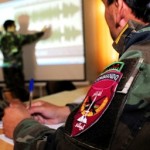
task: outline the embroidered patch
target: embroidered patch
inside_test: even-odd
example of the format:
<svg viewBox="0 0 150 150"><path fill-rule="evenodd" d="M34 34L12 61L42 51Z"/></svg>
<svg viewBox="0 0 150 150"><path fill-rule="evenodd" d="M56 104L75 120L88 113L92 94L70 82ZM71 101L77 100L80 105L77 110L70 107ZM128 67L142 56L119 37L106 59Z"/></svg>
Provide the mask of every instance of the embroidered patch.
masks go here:
<svg viewBox="0 0 150 150"><path fill-rule="evenodd" d="M118 84L123 74L119 71L122 69L110 69L110 65L109 68L109 70L105 69L105 72L101 74L93 84L89 90L80 108L74 117L73 123L71 136L76 136L80 134L85 131L98 121L106 110L110 104L114 95Z"/></svg>

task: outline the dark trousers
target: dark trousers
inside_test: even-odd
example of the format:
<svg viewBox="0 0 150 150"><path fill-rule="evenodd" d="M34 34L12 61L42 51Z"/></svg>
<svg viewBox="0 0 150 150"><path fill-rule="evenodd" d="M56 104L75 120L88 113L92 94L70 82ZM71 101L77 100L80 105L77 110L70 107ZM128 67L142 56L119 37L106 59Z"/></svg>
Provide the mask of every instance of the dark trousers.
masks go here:
<svg viewBox="0 0 150 150"><path fill-rule="evenodd" d="M6 87L10 89L13 93L15 97L20 99L21 101L25 101L29 99L29 94L25 87L25 82L24 75L22 69L22 67L8 67L10 68L6 67L8 68L3 68L4 82L5 80Z"/></svg>

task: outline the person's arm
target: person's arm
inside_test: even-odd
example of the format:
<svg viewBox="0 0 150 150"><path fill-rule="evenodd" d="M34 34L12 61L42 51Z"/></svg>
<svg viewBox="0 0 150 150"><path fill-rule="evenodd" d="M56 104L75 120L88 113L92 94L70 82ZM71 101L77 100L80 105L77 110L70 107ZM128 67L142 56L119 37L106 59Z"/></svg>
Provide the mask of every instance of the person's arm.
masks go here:
<svg viewBox="0 0 150 150"><path fill-rule="evenodd" d="M71 106L58 106L47 102L41 101L36 101L32 103L31 108L29 108L29 111L30 113L34 118L36 120L43 124L56 124L65 122L72 109Z"/></svg>
<svg viewBox="0 0 150 150"><path fill-rule="evenodd" d="M54 146L55 134L55 130L45 126L30 118L26 119L25 119L18 124L14 132L13 138L14 140L14 150L45 150L45 146L47 142L47 138L50 137L51 137L51 142L50 140L52 148Z"/></svg>
<svg viewBox="0 0 150 150"><path fill-rule="evenodd" d="M32 107L27 109L24 104L23 104L19 101L12 104L12 102L9 107L6 107L4 111L4 115L2 119L3 120L4 132L6 136L11 138L13 137L13 133L18 124L23 120L28 118L31 119L35 118L34 119L43 124L56 124L65 122L67 118L70 113L70 111L69 107L65 106L58 106L51 104L47 102L39 101L32 104ZM11 118L10 116L11 113Z"/></svg>
<svg viewBox="0 0 150 150"><path fill-rule="evenodd" d="M67 106L57 106L46 102L40 101L33 103L31 108L30 109L25 107L25 105L20 102L18 102L15 104L10 104L10 106L6 108L4 112L3 123L3 127L4 133L7 137L12 138L13 138L14 142L14 150L26 149L27 150L32 150L37 149L44 150L44 148L47 143L47 137L54 140L48 141L53 148L54 144L53 143L55 139L55 131L57 130L51 129L40 123L47 124L54 124L62 122L65 122L67 118L70 113L70 108Z"/></svg>
<svg viewBox="0 0 150 150"><path fill-rule="evenodd" d="M36 121L31 118L27 118L29 119L25 119L18 124L14 132L14 137L13 135L14 143L14 149L17 150L23 149L30 150L44 150L47 148L45 147L48 143L48 148L55 149L56 144L55 142L56 130L49 128ZM51 118L50 123L59 122L65 121L67 117L70 113L70 111L73 111L78 105L79 104L72 103L68 104L65 106L60 107L49 103L40 101L41 102L36 102L32 104L32 108L30 109L31 115L33 112L33 115L37 113L41 114L44 118L48 117ZM54 118L55 116L56 120L54 121L53 117ZM38 117L34 119L38 119L36 120L40 119ZM62 119L57 119L60 118Z"/></svg>
<svg viewBox="0 0 150 150"><path fill-rule="evenodd" d="M21 150L19 149L26 150L45 150L45 148L44 148L47 143L47 138L54 139L50 141L48 141L53 148L54 144L53 144L55 137L55 130L53 129L51 129L33 119L33 118L30 114L25 105L19 101L16 103L12 104L11 103L9 107L5 108L3 120L3 130L5 135L10 138L13 138L14 142L14 150ZM37 112L41 112L41 116L45 118L46 119L44 115L48 114L50 118L54 119L52 118L50 114L53 112L52 116L57 112L60 112L61 114L65 114L63 111L65 111L64 107L62 107L62 111L61 113L61 108L54 105L47 105L43 103L43 105L38 107L39 108L40 107L39 111ZM45 113L42 114L42 109L43 111L45 107ZM60 115L57 114L57 115L53 117L56 117ZM48 108L50 111L47 112ZM65 115L61 115L59 116L64 116ZM38 105L41 103L37 103ZM66 110L70 110L68 109L70 108L66 109Z"/></svg>
<svg viewBox="0 0 150 150"><path fill-rule="evenodd" d="M37 32L33 34L24 35L20 35L22 36L22 40L20 41L22 41L22 45L29 44L38 40L44 35L44 33L42 30L41 32Z"/></svg>
<svg viewBox="0 0 150 150"><path fill-rule="evenodd" d="M46 33L48 29L44 26L42 30L41 31L30 34L25 35L21 34L19 35L20 39L21 45L29 44L38 40Z"/></svg>

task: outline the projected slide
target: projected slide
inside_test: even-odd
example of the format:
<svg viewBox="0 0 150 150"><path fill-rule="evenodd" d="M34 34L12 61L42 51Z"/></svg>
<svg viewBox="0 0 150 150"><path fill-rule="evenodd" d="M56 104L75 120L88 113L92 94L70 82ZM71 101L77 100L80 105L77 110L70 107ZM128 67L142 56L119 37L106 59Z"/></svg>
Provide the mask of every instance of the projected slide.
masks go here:
<svg viewBox="0 0 150 150"><path fill-rule="evenodd" d="M33 54L35 58L35 63L32 68L29 69L27 66L29 66L28 61L25 61L25 74L27 79L32 76L38 80L64 79L84 79L84 66L85 62L84 47L83 25L82 6L82 0L11 0L6 3L2 3L0 7L0 14L7 14L4 16L0 15L0 20L1 26L6 19L14 19L16 22L18 31L23 34L30 33L41 30L45 25L48 28L45 36L35 44L35 49ZM25 59L27 59L28 55L24 47L25 55ZM46 71L47 75L46 76L41 74L41 72ZM2 65L2 54L0 64ZM61 76L57 73L61 71ZM74 70L79 71L76 74ZM65 75L62 73L65 72Z"/></svg>

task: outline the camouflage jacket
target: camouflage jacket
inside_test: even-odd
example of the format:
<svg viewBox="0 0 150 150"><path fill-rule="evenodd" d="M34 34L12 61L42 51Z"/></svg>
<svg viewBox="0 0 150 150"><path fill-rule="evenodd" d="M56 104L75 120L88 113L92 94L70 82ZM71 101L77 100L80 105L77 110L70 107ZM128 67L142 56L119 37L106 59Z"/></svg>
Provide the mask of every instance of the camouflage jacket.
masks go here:
<svg viewBox="0 0 150 150"><path fill-rule="evenodd" d="M21 34L17 34L12 32L7 32L5 33L0 33L0 49L3 55L4 61L3 59L4 64L3 62L3 67L9 67L16 66L14 67L21 66L23 65L22 51L22 47L26 44L32 43L33 42L39 39L44 33L45 32L39 32L32 34L25 35Z"/></svg>
<svg viewBox="0 0 150 150"><path fill-rule="evenodd" d="M107 150L149 150L150 146L150 141L149 143L150 135L150 86L150 49L150 27L148 26L144 27L134 22L129 22L125 28L124 32L120 34L117 40L114 44L114 47L117 49L122 50L120 54L120 60L125 60L131 58L143 58L144 60L140 67L140 71L133 84L132 85L126 98L126 104L122 113L116 126L115 134L111 135L113 137L111 142L112 143L105 147L98 143L107 143L106 134L107 130L111 126L106 122L99 123L101 119L97 121L98 122L85 132L76 137L71 137L69 129L72 126L71 121L78 108L73 110L68 119L66 123L65 127L61 127L56 130L51 129L31 119L25 119L19 124L15 130L14 135L14 144L15 142L14 150L18 150L22 149L27 150ZM108 116L113 117L113 112L110 112ZM100 130L103 126L104 131ZM107 110L104 114L107 114Z"/></svg>

